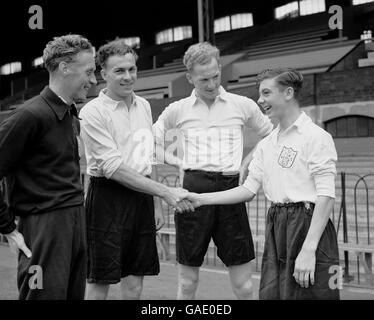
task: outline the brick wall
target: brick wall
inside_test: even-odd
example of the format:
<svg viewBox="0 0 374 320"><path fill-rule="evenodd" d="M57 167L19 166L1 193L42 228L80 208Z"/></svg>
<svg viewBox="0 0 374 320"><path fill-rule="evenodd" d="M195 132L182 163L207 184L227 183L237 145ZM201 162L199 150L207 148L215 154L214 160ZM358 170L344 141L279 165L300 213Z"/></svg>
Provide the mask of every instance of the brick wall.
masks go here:
<svg viewBox="0 0 374 320"><path fill-rule="evenodd" d="M341 71L328 72L316 74L304 75L304 86L301 95L301 103L303 106L350 102L374 100L374 66L368 67ZM258 98L258 89L254 86L249 86L230 90L231 92L250 97L256 101Z"/></svg>

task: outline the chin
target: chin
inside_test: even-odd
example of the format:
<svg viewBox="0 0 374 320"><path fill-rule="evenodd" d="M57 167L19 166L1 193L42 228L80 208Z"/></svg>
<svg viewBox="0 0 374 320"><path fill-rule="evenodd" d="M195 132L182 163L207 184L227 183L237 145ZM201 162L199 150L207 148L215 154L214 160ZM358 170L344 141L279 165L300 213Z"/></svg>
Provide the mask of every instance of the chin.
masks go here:
<svg viewBox="0 0 374 320"><path fill-rule="evenodd" d="M87 98L87 94L81 94L77 95L74 99L74 101L78 102L85 101Z"/></svg>

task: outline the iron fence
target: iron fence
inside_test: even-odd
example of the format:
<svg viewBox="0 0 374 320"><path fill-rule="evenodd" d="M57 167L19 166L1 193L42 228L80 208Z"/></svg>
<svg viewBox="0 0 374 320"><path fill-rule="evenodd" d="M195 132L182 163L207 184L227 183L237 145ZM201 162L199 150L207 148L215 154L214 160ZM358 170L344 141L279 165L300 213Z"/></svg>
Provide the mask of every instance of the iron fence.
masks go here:
<svg viewBox="0 0 374 320"><path fill-rule="evenodd" d="M335 205L331 217L336 229L339 243L345 246L353 243L356 247L365 246L370 249L363 252L340 249L341 259L341 265L344 270L344 282L352 284L356 284L360 286L374 286L372 272L372 253L370 247L374 249L374 219L373 215L374 209L374 174L359 175L351 173L340 172L337 180ZM246 203L248 217L254 238L259 239L264 238L266 215L270 204L262 192L260 192L252 202ZM168 242L158 240L158 246L166 246L159 252L168 252L162 256L171 261L175 261L175 242L174 211L162 200L160 206L154 206L158 210L162 210L165 218L165 227L158 233L159 240L164 230L168 230ZM224 265L217 255L216 247L211 243L204 260L204 266L223 268ZM176 187L180 186L179 175L174 173L156 177L159 182ZM260 272L263 248L263 241L255 241L256 258L254 262L256 272ZM0 183L0 189L7 199L8 191L4 178ZM89 180L87 175L83 173L81 177L85 192L87 191ZM0 242L6 242L5 238L0 235Z"/></svg>

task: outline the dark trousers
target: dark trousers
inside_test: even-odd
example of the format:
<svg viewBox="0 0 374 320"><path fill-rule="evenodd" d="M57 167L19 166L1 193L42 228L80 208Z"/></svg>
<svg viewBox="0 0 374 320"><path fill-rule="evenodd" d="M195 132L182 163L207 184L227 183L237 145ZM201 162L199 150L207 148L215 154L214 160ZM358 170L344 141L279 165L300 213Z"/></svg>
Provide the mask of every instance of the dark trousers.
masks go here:
<svg viewBox="0 0 374 320"><path fill-rule="evenodd" d="M202 265L206 251L212 238L217 248L217 255L226 266L231 266L245 264L255 258L253 242L245 205L244 203L239 203L230 205L220 205L204 206L196 208L194 212L180 213L175 213L176 237L176 248L177 260L180 264L198 267ZM211 172L196 170L186 170L183 187L190 191L199 193L212 192L216 192L234 188L238 186L239 174L229 175L218 172Z"/></svg>
<svg viewBox="0 0 374 320"><path fill-rule="evenodd" d="M307 288L301 287L295 280L293 276L296 259L301 249L310 226L314 208L314 203L308 209L303 202L298 203L282 204L273 204L269 209L266 220L266 225L265 244L262 264L260 286L259 298L266 300L305 300L309 299L338 300L340 296L339 291L332 283L333 272L339 265L339 256L336 232L333 223L329 220L321 237L316 252L315 283Z"/></svg>
<svg viewBox="0 0 374 320"><path fill-rule="evenodd" d="M19 231L23 234L26 244L32 252L32 257L29 259L20 251L18 259L18 276L17 278L20 300L64 300L69 299L76 300L80 300L84 299L86 279L86 269L87 265L85 214L83 205L59 209L50 212L22 217L20 218L19 227Z"/></svg>

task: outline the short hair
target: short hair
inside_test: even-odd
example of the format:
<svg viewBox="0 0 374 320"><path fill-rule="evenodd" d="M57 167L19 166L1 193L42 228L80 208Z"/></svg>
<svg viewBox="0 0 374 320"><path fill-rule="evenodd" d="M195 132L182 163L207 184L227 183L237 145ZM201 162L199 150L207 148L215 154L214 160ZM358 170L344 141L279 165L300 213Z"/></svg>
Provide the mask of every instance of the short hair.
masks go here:
<svg viewBox="0 0 374 320"><path fill-rule="evenodd" d="M48 42L43 52L43 61L46 68L49 72L55 71L61 61L73 62L77 54L83 51L89 51L93 52L93 47L89 40L80 35L73 34L69 34L58 37L54 37L50 42Z"/></svg>
<svg viewBox="0 0 374 320"><path fill-rule="evenodd" d="M119 55L124 55L129 54L129 53L133 55L135 59L136 62L138 58L138 56L134 49L125 43L125 39L121 38L117 38L114 40L110 41L105 44L101 46L97 52L96 59L96 64L104 68L107 61L110 56Z"/></svg>
<svg viewBox="0 0 374 320"><path fill-rule="evenodd" d="M292 87L294 90L294 95L297 99L302 88L303 81L303 77L301 73L295 69L287 68L275 68L273 69L267 69L258 74L257 79L257 85L259 86L262 81L266 79L271 79L275 78L276 83L280 86L284 87L284 88L288 87Z"/></svg>
<svg viewBox="0 0 374 320"><path fill-rule="evenodd" d="M195 64L206 64L210 62L214 57L219 64L220 54L219 49L208 42L201 42L203 43L198 43L190 46L184 54L183 63L189 72L192 70Z"/></svg>

